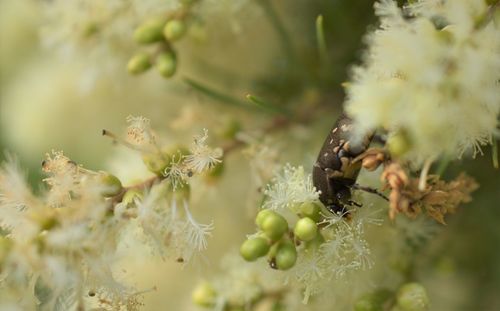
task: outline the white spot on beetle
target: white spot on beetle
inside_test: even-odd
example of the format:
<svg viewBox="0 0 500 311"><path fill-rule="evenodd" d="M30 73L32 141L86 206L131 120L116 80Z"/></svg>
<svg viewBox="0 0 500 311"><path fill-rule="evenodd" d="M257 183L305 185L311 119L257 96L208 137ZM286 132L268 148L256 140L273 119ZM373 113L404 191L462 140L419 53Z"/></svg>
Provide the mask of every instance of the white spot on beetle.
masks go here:
<svg viewBox="0 0 500 311"><path fill-rule="evenodd" d="M341 126L341 130L344 132L350 131L352 129L352 125L348 124L350 125L346 124L344 124Z"/></svg>

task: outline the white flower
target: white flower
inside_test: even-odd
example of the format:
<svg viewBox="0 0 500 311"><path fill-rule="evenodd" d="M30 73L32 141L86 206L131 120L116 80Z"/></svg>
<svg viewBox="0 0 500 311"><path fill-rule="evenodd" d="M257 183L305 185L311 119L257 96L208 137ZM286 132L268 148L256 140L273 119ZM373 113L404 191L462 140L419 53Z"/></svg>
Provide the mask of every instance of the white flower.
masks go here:
<svg viewBox="0 0 500 311"><path fill-rule="evenodd" d="M412 149L404 156L417 163L446 154L461 156L464 150L471 150L473 155L481 152L481 145L490 144L492 136L497 130L500 109L498 75L500 71L500 39L498 25L491 20L486 2L482 0L438 0L420 1L406 8L405 13L392 0L384 0L375 4L376 14L380 17L381 28L366 36L369 47L363 66L354 68L351 82L347 87L348 97L345 110L356 119L358 129L363 132L381 127L393 132L404 131ZM413 18L406 18L403 14L410 14ZM479 18L484 18L482 23L478 22Z"/></svg>
<svg viewBox="0 0 500 311"><path fill-rule="evenodd" d="M186 157L184 162L188 170L190 170L196 173L200 173L209 169L210 169L218 163L222 162L221 158L223 154L223 150L220 148L211 149L206 143L207 138L208 140L208 130L204 129L203 135L195 136L194 141L192 145L190 150L191 154Z"/></svg>
<svg viewBox="0 0 500 311"><path fill-rule="evenodd" d="M155 138L150 125L150 120L142 116L133 116L129 115L126 120L129 124L127 128L127 137L130 142L137 145L148 144L154 144Z"/></svg>
<svg viewBox="0 0 500 311"><path fill-rule="evenodd" d="M169 165L164 169L163 175L171 182L173 190L176 191L179 186L183 187L188 177L183 160L182 156L179 151L178 154L172 155Z"/></svg>
<svg viewBox="0 0 500 311"><path fill-rule="evenodd" d="M200 251L207 249L207 239L206 241L207 236L211 236L211 232L214 228L213 223L207 224L201 224L195 221L190 212L186 200L183 203L184 210L186 214L187 218L186 225L186 239L193 249Z"/></svg>
<svg viewBox="0 0 500 311"><path fill-rule="evenodd" d="M23 209L28 206L35 200L35 198L32 193L26 182L24 174L21 171L16 159L7 153L7 161L0 169L0 205L4 207L13 207L19 209Z"/></svg>
<svg viewBox="0 0 500 311"><path fill-rule="evenodd" d="M293 167L289 164L287 164L281 173L276 174L272 182L265 191L266 199L264 203L264 207L274 209L291 208L300 203L317 201L319 198L319 193L312 184L312 179L309 173L306 175L302 166L297 167Z"/></svg>

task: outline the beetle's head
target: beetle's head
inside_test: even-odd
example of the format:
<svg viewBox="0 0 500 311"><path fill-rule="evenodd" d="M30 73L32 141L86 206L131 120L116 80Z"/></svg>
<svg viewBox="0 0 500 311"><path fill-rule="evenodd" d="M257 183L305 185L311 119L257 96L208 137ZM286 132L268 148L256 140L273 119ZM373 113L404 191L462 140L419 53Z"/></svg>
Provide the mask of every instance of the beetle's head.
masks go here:
<svg viewBox="0 0 500 311"><path fill-rule="evenodd" d="M336 191L335 195L335 199L327 206L328 209L334 213L339 213L343 214L347 212L348 210L346 206L351 205L351 201L350 200L351 196L351 192L349 188L345 187L342 188Z"/></svg>

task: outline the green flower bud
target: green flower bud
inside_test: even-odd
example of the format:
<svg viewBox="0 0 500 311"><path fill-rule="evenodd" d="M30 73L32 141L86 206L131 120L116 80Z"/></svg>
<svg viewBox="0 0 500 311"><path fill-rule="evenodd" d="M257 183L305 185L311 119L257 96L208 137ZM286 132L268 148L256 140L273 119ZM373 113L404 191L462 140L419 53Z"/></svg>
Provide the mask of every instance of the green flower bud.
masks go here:
<svg viewBox="0 0 500 311"><path fill-rule="evenodd" d="M391 155L398 157L403 155L411 149L411 144L412 146L411 140L408 134L404 129L398 131L388 139L387 144Z"/></svg>
<svg viewBox="0 0 500 311"><path fill-rule="evenodd" d="M140 200L144 199L143 198L143 193L141 190L135 189L129 189L124 195L122 199L122 202L128 205L128 204L132 204L136 198Z"/></svg>
<svg viewBox="0 0 500 311"><path fill-rule="evenodd" d="M318 204L310 202L306 202L301 204L299 208L300 212L303 216L308 217L317 222L319 221L321 217L320 212L320 207Z"/></svg>
<svg viewBox="0 0 500 311"><path fill-rule="evenodd" d="M88 22L88 23L84 25L81 32L83 37L86 38L87 38L91 37L99 32L99 25L95 22Z"/></svg>
<svg viewBox="0 0 500 311"><path fill-rule="evenodd" d="M46 230L50 230L54 228L60 224L58 219L54 216L50 216L46 218L45 218L40 221L40 230L42 231Z"/></svg>
<svg viewBox="0 0 500 311"><path fill-rule="evenodd" d="M258 236L257 238L252 238L247 240L241 245L240 249L240 253L245 260L250 261L254 261L261 257L266 255L270 248L270 246L267 240Z"/></svg>
<svg viewBox="0 0 500 311"><path fill-rule="evenodd" d="M270 214L275 213L275 212L269 209L262 209L257 215L255 221L256 225L260 228L262 228L262 223L265 218Z"/></svg>
<svg viewBox="0 0 500 311"><path fill-rule="evenodd" d="M192 301L197 305L202 307L211 308L215 306L216 298L217 295L215 290L211 284L207 282L202 282L202 283L198 285L195 289L192 294Z"/></svg>
<svg viewBox="0 0 500 311"><path fill-rule="evenodd" d="M294 266L297 259L297 252L294 244L290 241L284 241L279 244L275 257L276 267L281 270L288 270Z"/></svg>
<svg viewBox="0 0 500 311"><path fill-rule="evenodd" d="M144 44L148 44L164 40L163 39L163 35L162 31L165 24L165 20L158 18L154 18L145 22L138 27L136 29L134 33L134 39L137 43Z"/></svg>
<svg viewBox="0 0 500 311"><path fill-rule="evenodd" d="M163 173L165 169L170 163L170 158L168 155L161 153L150 153L146 154L143 154L142 159L148 170L160 176L164 174Z"/></svg>
<svg viewBox="0 0 500 311"><path fill-rule="evenodd" d="M119 179L115 176L111 174L105 172L101 172L99 178L103 186L103 189L101 189L101 195L105 197L111 197L119 194L122 190L122 185Z"/></svg>
<svg viewBox="0 0 500 311"><path fill-rule="evenodd" d="M224 124L220 127L216 129L217 135L218 135L225 139L233 139L237 136L235 135L242 130L242 127L241 123L234 119L229 119L231 120L226 120Z"/></svg>
<svg viewBox="0 0 500 311"><path fill-rule="evenodd" d="M172 161L175 160L177 161L182 156L189 154L189 150L182 146L169 146L169 147L162 149L162 151L158 153L151 153L143 154L142 159L148 170L156 174L156 175L163 176L166 169L170 166Z"/></svg>
<svg viewBox="0 0 500 311"><path fill-rule="evenodd" d="M310 218L306 217L299 219L296 224L294 229L294 233L297 238L303 241L309 241L313 240L316 236L318 232L318 227L315 221Z"/></svg>
<svg viewBox="0 0 500 311"><path fill-rule="evenodd" d="M320 247L323 242L324 244L325 240L322 234L318 232L318 233L312 240L308 241L305 243L305 247L308 249L316 249Z"/></svg>
<svg viewBox="0 0 500 311"><path fill-rule="evenodd" d="M398 307L404 311L423 311L428 310L429 304L429 299L426 292L425 288L421 284L417 283L407 283L400 288L397 295L397 303Z"/></svg>
<svg viewBox="0 0 500 311"><path fill-rule="evenodd" d="M385 311L384 306L385 302L391 298L393 294L391 291L384 289L380 289L368 294L364 295L357 300L354 305L354 311Z"/></svg>
<svg viewBox="0 0 500 311"><path fill-rule="evenodd" d="M175 73L176 72L177 62L175 54L171 52L166 52L159 55L156 60L156 68L163 77L168 78L172 77Z"/></svg>
<svg viewBox="0 0 500 311"><path fill-rule="evenodd" d="M127 69L130 74L136 75L142 73L146 71L150 68L152 64L151 63L150 56L146 53L141 53L134 55L129 61L127 65Z"/></svg>
<svg viewBox="0 0 500 311"><path fill-rule="evenodd" d="M186 26L184 22L185 21L175 19L167 22L163 29L163 34L168 41L172 42L178 40L182 38L186 31Z"/></svg>
<svg viewBox="0 0 500 311"><path fill-rule="evenodd" d="M260 227L265 234L270 240L275 241L279 240L288 230L288 224L285 218L277 213L273 212L265 216L262 220Z"/></svg>

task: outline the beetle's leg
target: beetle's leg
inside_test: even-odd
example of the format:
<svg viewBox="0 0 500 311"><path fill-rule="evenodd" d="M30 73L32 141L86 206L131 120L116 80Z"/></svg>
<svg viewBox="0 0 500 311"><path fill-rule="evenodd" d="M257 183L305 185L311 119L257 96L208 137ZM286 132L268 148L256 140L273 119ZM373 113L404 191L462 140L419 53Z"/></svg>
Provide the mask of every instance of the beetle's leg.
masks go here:
<svg viewBox="0 0 500 311"><path fill-rule="evenodd" d="M370 187L362 186L358 184L354 184L350 186L351 188L357 190L361 190L370 193L375 194L384 199L387 201L389 201L389 199L383 194L376 189Z"/></svg>
<svg viewBox="0 0 500 311"><path fill-rule="evenodd" d="M362 207L363 205L360 203L355 202L355 201L350 200L346 202L349 203L347 204L351 206L353 205L358 207Z"/></svg>
<svg viewBox="0 0 500 311"><path fill-rule="evenodd" d="M338 171L339 170L334 170L330 168L327 168L323 169L326 174L326 176L330 179L341 177L343 176L342 172Z"/></svg>
<svg viewBox="0 0 500 311"><path fill-rule="evenodd" d="M326 177L329 179L340 177L343 175L340 171L329 168L328 167L326 168L321 167L319 163L317 161L314 165L314 166L319 168L326 173Z"/></svg>

